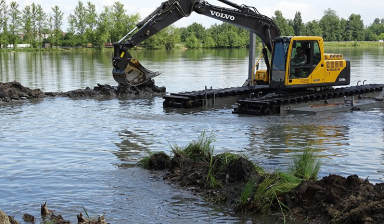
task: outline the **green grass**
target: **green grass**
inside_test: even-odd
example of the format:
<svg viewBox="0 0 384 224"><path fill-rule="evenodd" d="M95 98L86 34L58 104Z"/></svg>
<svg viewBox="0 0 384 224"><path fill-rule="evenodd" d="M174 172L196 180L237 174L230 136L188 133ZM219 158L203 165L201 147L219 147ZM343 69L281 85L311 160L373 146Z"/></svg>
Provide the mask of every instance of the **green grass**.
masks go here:
<svg viewBox="0 0 384 224"><path fill-rule="evenodd" d="M182 148L176 145L178 144L171 146L172 152L174 154L180 154L186 157L196 161L204 161L210 163L211 158L213 155L214 147L211 143L215 142L215 136L212 132L211 134L207 136L205 131L203 131L200 135L197 140L194 140L189 143L186 147Z"/></svg>
<svg viewBox="0 0 384 224"><path fill-rule="evenodd" d="M252 197L252 195L255 190L257 186L257 182L256 180L251 178L246 184L241 193L240 198L240 203L243 207Z"/></svg>
<svg viewBox="0 0 384 224"><path fill-rule="evenodd" d="M314 150L308 147L306 147L303 152L304 153L294 155L294 157L291 165L289 169L290 172L295 176L301 179L306 180L316 180L317 178L318 173L321 166L320 160L317 157Z"/></svg>
<svg viewBox="0 0 384 224"><path fill-rule="evenodd" d="M325 48L326 47L357 47L374 46L384 46L384 44L383 42L373 41L328 41L330 42L326 41L324 43Z"/></svg>
<svg viewBox="0 0 384 224"><path fill-rule="evenodd" d="M258 184L249 180L248 182L242 191L240 197L240 204L243 206L249 202L249 198L253 197L252 203L255 207L254 211L263 214L269 214L273 211L280 211L285 221L285 214L289 213L289 209L280 199L281 196L297 187L303 180L316 180L321 164L314 150L307 147L302 153L294 155L294 158L292 164L287 172L281 172L265 173L261 182Z"/></svg>

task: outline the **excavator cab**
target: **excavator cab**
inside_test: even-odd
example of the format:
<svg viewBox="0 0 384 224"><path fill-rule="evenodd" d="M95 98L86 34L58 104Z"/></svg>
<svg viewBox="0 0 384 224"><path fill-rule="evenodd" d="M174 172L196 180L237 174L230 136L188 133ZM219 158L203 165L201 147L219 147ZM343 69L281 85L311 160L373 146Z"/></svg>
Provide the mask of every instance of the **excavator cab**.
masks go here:
<svg viewBox="0 0 384 224"><path fill-rule="evenodd" d="M345 60L341 54L325 54L323 40L321 37L311 36L297 36L295 37L277 37L275 41L272 56L270 75L270 87L280 89L300 88L323 87L327 87L341 85L349 85L350 81L350 64L349 60Z"/></svg>

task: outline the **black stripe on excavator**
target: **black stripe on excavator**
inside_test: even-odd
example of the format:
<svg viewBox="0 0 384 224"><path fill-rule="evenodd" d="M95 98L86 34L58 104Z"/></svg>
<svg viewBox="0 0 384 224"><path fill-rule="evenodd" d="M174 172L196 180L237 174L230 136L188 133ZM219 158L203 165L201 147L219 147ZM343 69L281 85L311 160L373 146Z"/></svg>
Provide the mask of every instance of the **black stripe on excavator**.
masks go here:
<svg viewBox="0 0 384 224"><path fill-rule="evenodd" d="M346 62L346 67L340 72L338 77L337 78L335 82L336 85L349 85L350 83L350 62L349 60L345 60Z"/></svg>

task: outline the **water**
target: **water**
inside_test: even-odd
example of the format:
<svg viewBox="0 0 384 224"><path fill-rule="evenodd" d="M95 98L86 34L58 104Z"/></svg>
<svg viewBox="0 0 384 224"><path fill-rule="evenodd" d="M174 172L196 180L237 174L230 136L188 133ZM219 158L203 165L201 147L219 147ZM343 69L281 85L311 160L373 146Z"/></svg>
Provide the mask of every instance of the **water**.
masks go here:
<svg viewBox="0 0 384 224"><path fill-rule="evenodd" d="M209 203L175 185L163 181L160 173L143 170L134 165L146 155L146 150L170 152L170 144L184 146L199 136L202 131L213 132L216 136L215 149L217 153L228 151L243 154L267 170L286 169L291 161L292 155L308 147L317 148L322 158L321 177L331 173L346 176L355 174L374 183L384 182L384 112L383 108L373 108L367 111L336 113L314 116L272 116L260 117L232 114L231 108L215 108L205 111L200 109L188 110L163 109L161 97L146 99L116 99L108 100L53 98L0 105L0 208L20 221L24 212L40 217L40 205L48 200L48 208L76 223L76 214L83 212L83 206L92 217L105 213L109 223L242 223L249 220L256 222L272 222L270 218L234 214L230 208ZM94 86L98 83L116 85L111 75L111 52L58 52L28 53L18 52L14 53L1 53L1 82L17 81L31 88L39 88L44 91L65 91ZM168 92L200 90L205 86L217 88L241 85L246 78L248 58L246 50L192 50L188 51L145 51L131 52L149 69L164 72L155 79L158 86L166 86ZM352 82L383 83L384 48L332 48L328 53L342 53L351 60Z"/></svg>

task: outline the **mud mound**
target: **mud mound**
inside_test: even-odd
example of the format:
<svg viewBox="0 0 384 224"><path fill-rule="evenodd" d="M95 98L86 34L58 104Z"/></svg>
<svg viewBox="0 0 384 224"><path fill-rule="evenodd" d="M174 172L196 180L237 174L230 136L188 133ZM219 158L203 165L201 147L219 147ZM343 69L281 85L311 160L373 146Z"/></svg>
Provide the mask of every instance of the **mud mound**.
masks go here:
<svg viewBox="0 0 384 224"><path fill-rule="evenodd" d="M92 89L88 87L84 89L80 89L66 92L43 92L39 89L31 89L27 87L22 86L19 82L13 81L15 82L1 83L0 81L0 101L9 102L13 100L21 100L41 98L48 97L54 97L61 96L59 97L82 98L92 98L109 97L113 98L122 97L133 97L138 96L145 97L158 96L162 96L165 94L166 88L156 86L154 80L149 80L149 81L139 86L115 86L98 84Z"/></svg>
<svg viewBox="0 0 384 224"><path fill-rule="evenodd" d="M23 100L30 99L41 98L45 97L45 94L39 89L33 89L35 90L22 86L19 82L13 81L15 82L1 83L0 81L0 101L9 102L13 100Z"/></svg>
<svg viewBox="0 0 384 224"><path fill-rule="evenodd" d="M291 209L293 216L303 220L310 220L310 223L384 223L384 184L373 185L367 180L360 179L357 175L349 176L346 178L336 175L329 175L316 182L312 181L304 181L293 191L285 195L283 202Z"/></svg>
<svg viewBox="0 0 384 224"><path fill-rule="evenodd" d="M254 177L258 175L253 164L248 160L242 157L238 157L231 162L226 164L222 161L225 159L226 154L220 154L213 157L211 164L204 160L194 160L179 154L175 154L170 163L169 170L162 179L173 182L209 200L233 203L237 200L243 187L250 177Z"/></svg>
<svg viewBox="0 0 384 224"><path fill-rule="evenodd" d="M297 187L285 194L279 195L278 200L274 199L271 203L271 207L277 214L281 214L281 205L284 204L284 211L289 209L291 218L308 223L355 223L378 224L384 223L384 184L379 184L373 185L367 180L360 179L357 175L353 175L346 178L338 175L329 175L317 181L303 181ZM233 207L235 211L239 212L244 211L248 213L259 213L253 202L241 205L242 209L238 208L241 193L244 189L246 183L250 180L255 180L254 184L258 186L263 178L263 174L259 174L255 169L255 165L247 159L240 156L229 163L223 164L228 157L225 153L214 156L211 163L204 159L198 160L187 157L180 153L176 153L171 160L169 167L162 163L168 163L169 159L163 155L154 157L155 164L155 168L169 168L168 172L164 175L163 179L177 184L209 200L214 201L226 202Z"/></svg>
<svg viewBox="0 0 384 224"><path fill-rule="evenodd" d="M149 81L139 86L121 86L123 85L115 86L98 84L92 89L88 87L84 89L80 89L66 92L58 93L47 93L47 95L56 96L60 96L74 98L86 98L109 97L113 97L111 98L119 97L144 96L160 96L164 95L166 90L165 87L160 87L156 86L154 80L149 80Z"/></svg>

